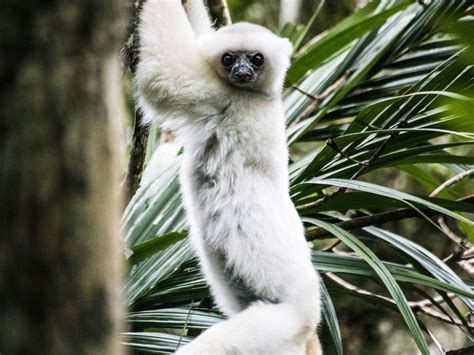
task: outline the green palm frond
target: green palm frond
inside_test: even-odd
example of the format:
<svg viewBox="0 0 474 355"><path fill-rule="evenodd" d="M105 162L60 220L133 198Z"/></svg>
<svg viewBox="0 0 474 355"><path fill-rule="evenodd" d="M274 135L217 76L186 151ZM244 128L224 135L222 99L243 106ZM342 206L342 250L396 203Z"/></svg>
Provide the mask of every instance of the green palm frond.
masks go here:
<svg viewBox="0 0 474 355"><path fill-rule="evenodd" d="M436 255L414 241L412 235L400 235L383 227L387 221L414 218L428 221L435 232L439 227L432 217L446 216L474 241L474 199L447 189L435 196L428 194L443 182L426 168L441 167L447 176L473 169L474 124L468 115L474 107L472 96L472 66L466 64L466 53L471 51L460 38L447 33L444 18L463 24L469 1L434 1L424 5L411 1L382 1L372 3L327 32L310 41L298 51L288 77L285 101L291 158L290 173L292 198L305 223L308 239L331 240L345 245L354 251L355 255L341 255L329 250L313 252L314 267L323 275L323 316L338 354L343 354L341 335L336 314L339 306L331 300L331 295L344 294L399 313L422 353L427 354L430 340L442 351L442 346L425 325L426 315L415 307L416 294L428 301L439 314L438 320L461 328L468 334L473 333L467 314L474 312L473 282L463 279ZM125 344L141 352L172 353L176 347L223 318L212 306L209 291L187 238L185 214L180 195L178 175L180 160L179 149L158 146L148 164L142 184L124 213L122 234L131 251L129 272L124 288L130 332L123 334ZM420 188L415 191L400 191L372 180L375 174L389 169L405 174ZM332 274L339 278L360 276L374 281L380 293L348 287L333 281ZM462 302L452 302L450 294L455 295ZM384 260L389 254L398 262Z"/></svg>

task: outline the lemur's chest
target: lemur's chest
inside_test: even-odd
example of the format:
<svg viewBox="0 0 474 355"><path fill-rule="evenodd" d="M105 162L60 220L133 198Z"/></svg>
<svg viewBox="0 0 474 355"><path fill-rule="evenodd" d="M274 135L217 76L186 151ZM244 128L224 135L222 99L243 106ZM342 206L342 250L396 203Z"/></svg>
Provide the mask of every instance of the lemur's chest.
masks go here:
<svg viewBox="0 0 474 355"><path fill-rule="evenodd" d="M251 198L252 191L265 189L264 185L274 185L283 190L286 188L288 178L287 173L287 153L283 114L279 107L259 111L255 109L255 105L241 105L232 105L218 117L214 116L202 120L203 124L198 126L186 136L190 138L185 147L185 162L183 171L193 199L198 199L201 204L212 204L216 201L229 200L233 197L232 202L236 203Z"/></svg>
<svg viewBox="0 0 474 355"><path fill-rule="evenodd" d="M272 160L268 151L261 146L266 144L259 140L255 132L251 132L235 129L218 129L211 133L197 146L192 154L191 166L190 172L193 176L196 184L201 188L213 188L217 185L227 185L236 183L240 180L248 178L249 175L256 174L266 174L271 168Z"/></svg>

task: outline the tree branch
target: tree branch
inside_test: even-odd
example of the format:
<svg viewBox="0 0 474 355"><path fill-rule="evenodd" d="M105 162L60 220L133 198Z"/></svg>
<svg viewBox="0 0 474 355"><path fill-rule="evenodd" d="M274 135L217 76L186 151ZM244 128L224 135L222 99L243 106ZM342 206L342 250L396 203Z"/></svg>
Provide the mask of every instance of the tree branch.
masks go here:
<svg viewBox="0 0 474 355"><path fill-rule="evenodd" d="M453 319L441 313L436 311L430 307L433 304L428 300L420 300L422 301L408 302L411 309L415 312L426 314L426 315L441 321L451 324L459 326L464 326L461 322ZM361 295L366 296L374 297L386 302L396 305L396 302L391 298L382 295L376 294L367 290L358 287L350 283L336 275L333 273L329 272L324 274L331 280L339 286L347 290ZM452 294L447 297L452 297Z"/></svg>
<svg viewBox="0 0 474 355"><path fill-rule="evenodd" d="M342 86L346 82L348 77L353 73L353 70L348 70L338 79L321 94L317 96L307 92L295 85L291 85L292 88L305 95L312 99L312 101L292 122L291 127L306 119L310 117L319 107L322 102L328 97Z"/></svg>
<svg viewBox="0 0 474 355"><path fill-rule="evenodd" d="M474 261L473 256L474 252L474 248L467 238L462 238L456 235L448 226L445 222L443 216L438 217L438 223L446 236L458 245L457 251L455 251L445 259L445 262L456 262L471 278L474 274ZM474 174L474 169L470 169L456 175L446 181L433 191L430 195L430 197L434 197L447 188Z"/></svg>
<svg viewBox="0 0 474 355"><path fill-rule="evenodd" d="M356 160L358 159L353 158L342 150L337 144L335 141L335 140L329 138L329 139L326 140L326 145L331 148L336 152L348 160L355 163L360 165L364 165L364 166L368 164L367 162Z"/></svg>
<svg viewBox="0 0 474 355"><path fill-rule="evenodd" d="M359 217L351 220L335 223L336 226L348 231L360 229L364 227L383 224L388 222L397 221L405 219L422 217L419 212L413 209L407 208L405 209L401 209L394 211L381 213L368 216ZM314 229L310 229L306 231L306 239L310 241L333 235L330 232L321 228L316 228ZM431 216L439 214L439 212L431 210L422 210L425 215Z"/></svg>
<svg viewBox="0 0 474 355"><path fill-rule="evenodd" d="M470 169L463 172L454 176L446 181L437 188L428 196L433 197L434 197L444 190L450 186L455 184L467 177L474 175L474 169Z"/></svg>
<svg viewBox="0 0 474 355"><path fill-rule="evenodd" d="M337 223L335 225L345 230L356 230L364 227L383 224L388 222L397 221L410 218L420 218L424 217L416 210L409 208L401 209L394 211L381 213L368 216L359 217L354 219ZM325 229L319 228L314 229L309 229L305 232L307 241L309 241L333 235ZM435 216L440 214L440 212L428 209L422 209L421 211L427 216ZM470 196L457 200L458 202L474 203L474 196Z"/></svg>
<svg viewBox="0 0 474 355"><path fill-rule="evenodd" d="M360 168L349 178L353 180L364 174L369 170L372 165L383 153L388 145L398 136L400 132L398 129L407 127L408 116L397 123L394 128L395 130L389 135L387 139L382 142L380 146L376 149L372 155L367 161L362 163ZM347 188L340 187L330 195L325 195L321 198L313 202L299 207L298 209L301 210L307 209L320 206L325 203L328 199L336 196L347 191ZM325 143L328 144L328 142Z"/></svg>
<svg viewBox="0 0 474 355"><path fill-rule="evenodd" d="M448 226L445 221L443 216L442 216L437 219L438 223L446 236L452 241L456 244L461 247L462 246L463 238L454 233Z"/></svg>

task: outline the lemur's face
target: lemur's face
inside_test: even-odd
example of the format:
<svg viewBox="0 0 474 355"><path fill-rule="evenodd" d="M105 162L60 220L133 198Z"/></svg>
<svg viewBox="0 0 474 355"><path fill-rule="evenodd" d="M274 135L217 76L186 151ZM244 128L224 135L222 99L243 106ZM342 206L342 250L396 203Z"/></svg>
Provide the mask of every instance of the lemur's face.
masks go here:
<svg viewBox="0 0 474 355"><path fill-rule="evenodd" d="M245 88L252 88L258 80L259 75L264 68L265 62L265 58L263 54L257 51L248 51L239 50L235 51L226 51L221 57L221 63L223 71L226 73L226 80L233 86Z"/></svg>
<svg viewBox="0 0 474 355"><path fill-rule="evenodd" d="M262 92L269 96L276 97L281 94L285 74L290 62L290 57L292 50L291 43L286 39L278 37L264 27L247 23L239 23L223 27L212 33L201 35L198 39L198 43L201 53L223 81L234 88L256 92Z"/></svg>

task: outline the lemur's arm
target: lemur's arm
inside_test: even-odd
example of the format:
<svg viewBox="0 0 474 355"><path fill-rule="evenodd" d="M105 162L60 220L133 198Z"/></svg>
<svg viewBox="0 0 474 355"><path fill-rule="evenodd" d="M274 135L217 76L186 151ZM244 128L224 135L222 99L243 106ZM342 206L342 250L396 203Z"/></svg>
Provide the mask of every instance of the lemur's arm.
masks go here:
<svg viewBox="0 0 474 355"><path fill-rule="evenodd" d="M214 31L214 29L207 8L202 0L183 0L184 5L188 16L189 21L197 37L202 34L206 34Z"/></svg>
<svg viewBox="0 0 474 355"><path fill-rule="evenodd" d="M218 79L215 73L198 50L196 38L185 11L180 0L149 0L144 3L141 13L139 32L140 40L139 62L137 66L136 79L142 105L180 113L188 114L194 110L202 110L205 105L209 106L213 104L221 91L222 84Z"/></svg>

